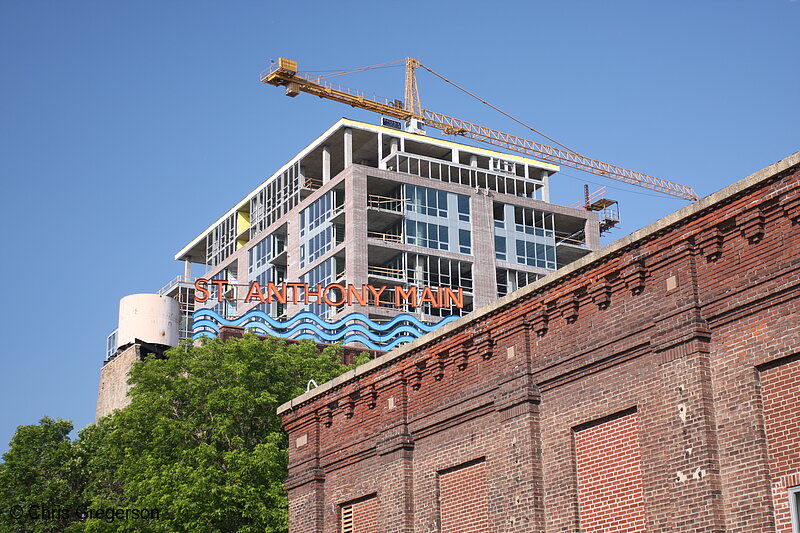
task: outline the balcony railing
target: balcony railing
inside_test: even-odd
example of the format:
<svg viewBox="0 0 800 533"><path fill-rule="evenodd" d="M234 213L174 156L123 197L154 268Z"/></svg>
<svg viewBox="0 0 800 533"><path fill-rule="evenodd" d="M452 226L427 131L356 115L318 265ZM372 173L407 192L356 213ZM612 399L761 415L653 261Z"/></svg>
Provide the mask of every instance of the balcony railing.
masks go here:
<svg viewBox="0 0 800 533"><path fill-rule="evenodd" d="M586 247L585 237L584 230L579 230L571 234L564 233L558 232L555 233L555 241L557 245L562 244L568 244L582 247Z"/></svg>
<svg viewBox="0 0 800 533"><path fill-rule="evenodd" d="M307 189L315 190L320 188L323 184L322 180L306 176L302 176L302 188Z"/></svg>
<svg viewBox="0 0 800 533"><path fill-rule="evenodd" d="M158 291L158 295L163 295L167 294L176 286L180 284L193 284L197 278L192 277L188 277L183 275L178 275Z"/></svg>
<svg viewBox="0 0 800 533"><path fill-rule="evenodd" d="M387 277L397 279L405 279L405 271L402 269L391 268L387 267L375 266L370 265L368 268L368 274L374 276Z"/></svg>
<svg viewBox="0 0 800 533"><path fill-rule="evenodd" d="M398 243L402 243L403 239L402 235L393 234L389 233L384 233L372 231L368 231L367 236L369 238L373 238L381 240L385 242Z"/></svg>
<svg viewBox="0 0 800 533"><path fill-rule="evenodd" d="M410 201L409 199L401 199L376 195L369 195L367 201L368 207L401 213L403 213L404 205Z"/></svg>

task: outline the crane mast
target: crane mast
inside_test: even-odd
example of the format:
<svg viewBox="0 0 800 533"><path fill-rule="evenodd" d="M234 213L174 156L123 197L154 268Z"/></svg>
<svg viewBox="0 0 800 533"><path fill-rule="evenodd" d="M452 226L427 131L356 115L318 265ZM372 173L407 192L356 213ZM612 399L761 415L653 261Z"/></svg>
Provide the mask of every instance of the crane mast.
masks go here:
<svg viewBox="0 0 800 533"><path fill-rule="evenodd" d="M698 196L693 188L632 170L589 158L566 148L557 148L467 121L425 109L421 107L415 72L422 64L414 58L406 58L405 101L384 98L336 85L320 77L314 77L298 72L296 62L285 58L279 58L278 63L260 77L262 82L276 86L284 86L287 96L294 97L303 92L406 121L415 119L448 135L459 135L509 150L536 157L547 161L688 200L696 200Z"/></svg>

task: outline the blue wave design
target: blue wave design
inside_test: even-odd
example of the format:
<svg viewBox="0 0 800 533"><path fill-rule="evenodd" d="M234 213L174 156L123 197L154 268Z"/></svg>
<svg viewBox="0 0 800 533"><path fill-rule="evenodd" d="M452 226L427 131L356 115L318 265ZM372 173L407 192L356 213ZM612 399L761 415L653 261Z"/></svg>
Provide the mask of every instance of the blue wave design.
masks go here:
<svg viewBox="0 0 800 533"><path fill-rule="evenodd" d="M311 312L303 311L284 321L277 320L260 310L253 310L240 317L231 320L222 318L216 311L209 309L201 309L194 312L193 317L197 318L207 316L223 325L240 326L245 322L258 318L267 323L274 329L286 329L300 321L306 322L311 321L315 323L323 329L337 330L348 323L355 320L363 322L371 329L377 331L388 331L401 322L411 322L422 331L429 332L438 328L443 322L432 325L425 324L412 315L402 314L385 323L376 323L361 313L351 313L334 322L328 322ZM448 319L452 317L444 317Z"/></svg>
<svg viewBox="0 0 800 533"><path fill-rule="evenodd" d="M281 338L310 339L319 342L340 342L344 343L359 342L372 349L381 350L389 350L402 343L412 341L460 317L454 315L445 317L437 323L432 325L426 324L410 314L401 314L384 323L377 323L361 313L351 313L334 322L328 322L310 312L304 311L284 321L276 320L262 311L253 310L238 318L229 320L222 317L216 312L210 309L201 309L194 312L193 333L192 339L196 340L203 336L214 338L218 335L220 326L230 325L256 330L261 333Z"/></svg>

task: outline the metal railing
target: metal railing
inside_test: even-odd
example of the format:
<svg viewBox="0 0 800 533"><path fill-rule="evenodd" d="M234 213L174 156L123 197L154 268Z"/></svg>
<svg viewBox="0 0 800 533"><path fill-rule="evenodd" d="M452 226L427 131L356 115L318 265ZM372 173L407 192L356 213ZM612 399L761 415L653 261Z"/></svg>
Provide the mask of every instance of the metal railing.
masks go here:
<svg viewBox="0 0 800 533"><path fill-rule="evenodd" d="M193 284L197 278L184 276L185 275L177 275L174 279L170 280L167 284L158 291L158 295L162 295L166 294L177 285L184 283Z"/></svg>
<svg viewBox="0 0 800 533"><path fill-rule="evenodd" d="M369 238L373 238L381 240L385 242L398 243L403 243L403 236L396 234L384 233L372 231L368 231L367 236Z"/></svg>
<svg viewBox="0 0 800 533"><path fill-rule="evenodd" d="M411 200L406 198L401 199L376 195L368 195L367 202L368 207L402 213L405 205Z"/></svg>
<svg viewBox="0 0 800 533"><path fill-rule="evenodd" d="M561 233L556 232L555 237L556 245L562 244L564 243L582 247L586 247L585 237L583 236L584 230L579 230L571 234Z"/></svg>
<svg viewBox="0 0 800 533"><path fill-rule="evenodd" d="M303 182L301 187L308 189L319 189L323 184L322 180L306 176L302 176Z"/></svg>
<svg viewBox="0 0 800 533"><path fill-rule="evenodd" d="M368 268L368 274L371 275L383 277L387 277L397 279L405 279L405 272L403 269L399 269L377 266L372 266L371 264Z"/></svg>

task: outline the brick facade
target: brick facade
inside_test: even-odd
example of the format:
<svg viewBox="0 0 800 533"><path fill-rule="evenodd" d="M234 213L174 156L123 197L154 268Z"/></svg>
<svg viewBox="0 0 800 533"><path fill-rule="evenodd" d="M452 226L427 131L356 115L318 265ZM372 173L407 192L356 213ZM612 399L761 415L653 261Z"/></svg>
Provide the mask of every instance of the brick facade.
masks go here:
<svg viewBox="0 0 800 533"><path fill-rule="evenodd" d="M438 502L440 518L439 530L443 533L458 533L466 531L485 530L489 528L487 489L487 480L485 462L481 461L467 463L438 473Z"/></svg>
<svg viewBox="0 0 800 533"><path fill-rule="evenodd" d="M340 531L343 533L354 533L358 532L369 533L375 533L377 530L377 518L378 502L376 497L373 495L354 502L350 502L342 505L340 510L341 514L341 527Z"/></svg>
<svg viewBox="0 0 800 533"><path fill-rule="evenodd" d="M800 419L800 354L795 356L773 362L761 368L759 374L763 407L772 491L775 502L775 519L778 531L782 533L791 533L791 518L789 513L788 488L800 486Z"/></svg>
<svg viewBox="0 0 800 533"><path fill-rule="evenodd" d="M530 532L594 531L747 532L788 531L788 488L800 483L797 394L800 377L800 153L745 179L417 341L389 353L291 401L279 409L289 436L290 531L339 533L341 504L375 494L377 529L380 533L445 531ZM478 519L454 522L482 509Z"/></svg>
<svg viewBox="0 0 800 533"><path fill-rule="evenodd" d="M645 531L645 518L642 488L641 463L639 445L640 433L638 415L634 410L574 429L577 483L579 499L579 517L582 528L588 531L608 533L626 532L630 533Z"/></svg>

